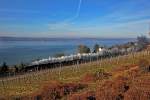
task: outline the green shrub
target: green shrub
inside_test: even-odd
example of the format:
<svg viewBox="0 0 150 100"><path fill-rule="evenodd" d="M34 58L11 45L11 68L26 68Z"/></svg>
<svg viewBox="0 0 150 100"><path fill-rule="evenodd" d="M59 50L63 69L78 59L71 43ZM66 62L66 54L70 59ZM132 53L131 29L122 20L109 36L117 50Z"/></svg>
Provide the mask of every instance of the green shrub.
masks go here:
<svg viewBox="0 0 150 100"><path fill-rule="evenodd" d="M56 56L54 57L61 57L66 55L63 53L58 53L54 55Z"/></svg>
<svg viewBox="0 0 150 100"><path fill-rule="evenodd" d="M91 52L89 47L88 47L84 45L79 45L78 48L78 53L82 53L80 54L85 53L90 53Z"/></svg>

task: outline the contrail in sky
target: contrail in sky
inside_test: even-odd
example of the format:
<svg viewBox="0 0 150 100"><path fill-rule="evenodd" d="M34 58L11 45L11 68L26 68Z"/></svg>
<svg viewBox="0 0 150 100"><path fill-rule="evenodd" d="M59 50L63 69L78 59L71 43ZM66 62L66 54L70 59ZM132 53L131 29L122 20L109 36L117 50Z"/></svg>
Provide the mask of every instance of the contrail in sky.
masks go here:
<svg viewBox="0 0 150 100"><path fill-rule="evenodd" d="M72 21L79 17L80 12L82 3L82 0L79 0L78 6L77 9L75 16L74 16L71 18L64 20L64 22L68 21L66 22L71 21Z"/></svg>
<svg viewBox="0 0 150 100"><path fill-rule="evenodd" d="M75 18L77 18L79 15L81 7L82 1L83 0L79 0L79 3L77 11Z"/></svg>
<svg viewBox="0 0 150 100"><path fill-rule="evenodd" d="M57 27L65 27L66 26L68 22L72 22L73 21L77 18L78 18L80 13L82 2L84 0L79 0L79 2L77 6L77 9L75 15L70 18L64 19L63 21L59 22L56 24L52 24L51 27L55 29L57 29Z"/></svg>

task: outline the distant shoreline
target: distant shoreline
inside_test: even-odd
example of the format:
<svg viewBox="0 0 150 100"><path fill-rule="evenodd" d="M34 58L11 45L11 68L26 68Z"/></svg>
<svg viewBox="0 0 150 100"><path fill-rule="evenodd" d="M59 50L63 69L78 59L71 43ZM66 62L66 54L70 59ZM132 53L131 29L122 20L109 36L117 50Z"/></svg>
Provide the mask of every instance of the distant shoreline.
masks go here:
<svg viewBox="0 0 150 100"><path fill-rule="evenodd" d="M2 37L4 36L0 37L0 41L52 41L56 40L57 42L58 39L66 41L64 40L79 40L83 39L81 40L86 39L91 39L91 40L95 39L100 40L100 39L104 40L105 39L105 40L109 39L113 39L111 40L116 39L114 40L119 39L117 40L124 39L133 39L133 40L137 38L117 38L119 37L115 38L94 38L83 37L79 38L81 37L77 38L76 37L74 38L70 38L66 37L68 38L61 37L55 38L51 38L41 37L43 38L35 37L4 37L6 36Z"/></svg>

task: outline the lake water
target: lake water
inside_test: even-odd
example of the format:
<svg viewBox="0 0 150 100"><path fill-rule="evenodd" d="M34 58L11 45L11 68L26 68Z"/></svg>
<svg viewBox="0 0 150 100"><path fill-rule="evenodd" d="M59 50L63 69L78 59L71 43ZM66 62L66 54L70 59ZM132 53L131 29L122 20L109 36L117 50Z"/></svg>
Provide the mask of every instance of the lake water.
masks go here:
<svg viewBox="0 0 150 100"><path fill-rule="evenodd" d="M77 53L77 46L80 44L84 44L88 46L92 49L95 43L96 44L110 46L116 44L120 44L125 43L129 41L133 41L135 39L51 39L53 40L45 41L7 41L0 41L0 63L1 65L4 61L8 64L11 65L15 64L19 64L21 62L28 63L36 59L47 58L50 56L53 56L58 53L65 53L66 55L73 54Z"/></svg>

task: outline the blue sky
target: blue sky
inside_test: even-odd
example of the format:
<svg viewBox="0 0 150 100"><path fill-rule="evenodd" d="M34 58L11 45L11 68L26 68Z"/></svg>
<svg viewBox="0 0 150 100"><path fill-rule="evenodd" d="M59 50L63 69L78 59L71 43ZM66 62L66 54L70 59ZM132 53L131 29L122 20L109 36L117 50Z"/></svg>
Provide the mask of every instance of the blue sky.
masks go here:
<svg viewBox="0 0 150 100"><path fill-rule="evenodd" d="M106 37L110 38L121 37L135 37L141 35L147 35L150 23L150 0L0 0L0 36L4 36L27 37Z"/></svg>

